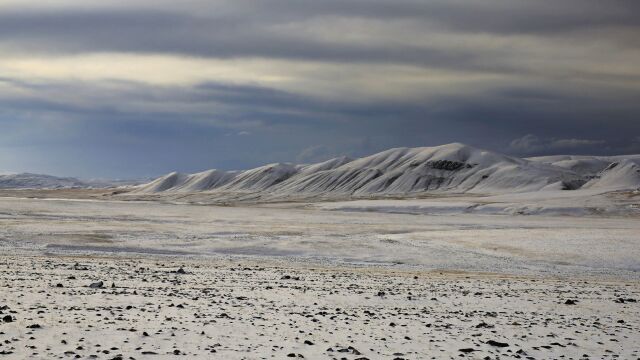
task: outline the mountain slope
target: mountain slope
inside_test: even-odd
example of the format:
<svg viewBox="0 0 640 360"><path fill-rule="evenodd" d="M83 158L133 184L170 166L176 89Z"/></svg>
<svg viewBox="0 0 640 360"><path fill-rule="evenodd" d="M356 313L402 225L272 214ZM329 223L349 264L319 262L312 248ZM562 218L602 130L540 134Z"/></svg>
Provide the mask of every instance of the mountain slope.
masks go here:
<svg viewBox="0 0 640 360"><path fill-rule="evenodd" d="M524 192L544 190L572 190L584 187L612 190L623 189L634 189L640 187L640 179L637 172L640 161L640 156L598 157L557 156L525 159L505 155L456 143L436 147L398 148L354 160L344 157L329 160L319 164L297 165L286 163L271 164L245 171L228 171L212 170L192 175L171 173L138 188L129 194L151 194L205 193L209 199L233 200L250 199L255 201L324 198L362 198L384 196L414 196L427 193L465 193L494 194ZM621 165L611 167L612 161Z"/></svg>
<svg viewBox="0 0 640 360"><path fill-rule="evenodd" d="M457 143L434 147L393 149L350 162L333 170L318 172L301 177L293 177L272 191L279 193L308 193L312 194L327 193L353 194L362 196L379 194L384 195L393 195L418 193L430 191L471 192L531 191L540 189L553 183L577 181L579 177L571 171L478 149Z"/></svg>
<svg viewBox="0 0 640 360"><path fill-rule="evenodd" d="M220 186L232 180L237 172L227 172L214 169L194 174L185 174L174 172L161 177L147 184L142 185L135 191L139 193L150 194L167 191L182 192L195 192L208 190L212 188Z"/></svg>
<svg viewBox="0 0 640 360"><path fill-rule="evenodd" d="M528 160L556 166L571 170L583 176L595 176L607 168L610 164L624 160L628 160L640 164L640 155L607 156L590 156L568 155L556 155L554 156L546 156L529 158Z"/></svg>
<svg viewBox="0 0 640 360"><path fill-rule="evenodd" d="M640 164L630 159L622 159L624 160L614 162L595 176L594 178L584 185L584 188L606 189L610 189L614 190L619 189L625 189L640 188Z"/></svg>
<svg viewBox="0 0 640 360"><path fill-rule="evenodd" d="M141 194L153 194L167 191L187 193L214 190L226 190L231 192L262 191L297 174L311 174L336 168L351 160L346 157L340 157L320 163L308 165L276 164L271 164L245 171L234 171L210 170L194 174L183 174L175 172L168 174L138 188L135 192Z"/></svg>

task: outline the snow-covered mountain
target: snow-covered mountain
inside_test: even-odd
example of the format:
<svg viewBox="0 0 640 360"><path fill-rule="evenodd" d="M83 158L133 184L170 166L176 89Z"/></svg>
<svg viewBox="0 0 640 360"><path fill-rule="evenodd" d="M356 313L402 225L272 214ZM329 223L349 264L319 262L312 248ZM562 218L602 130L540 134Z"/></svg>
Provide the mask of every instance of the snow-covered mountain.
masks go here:
<svg viewBox="0 0 640 360"><path fill-rule="evenodd" d="M574 156L551 156L531 158L529 160L548 164L573 171L581 176L587 181L581 188L595 188L617 190L640 188L640 155L606 156Z"/></svg>
<svg viewBox="0 0 640 360"><path fill-rule="evenodd" d="M106 180L102 179L82 180L71 177L59 177L41 174L23 173L17 174L0 174L0 189L52 189L75 188L107 188L121 186L138 185L142 181L128 180Z"/></svg>
<svg viewBox="0 0 640 360"><path fill-rule="evenodd" d="M633 189L640 187L640 156L596 157L558 156L523 159L480 149L458 143L454 143L435 147L397 148L355 160L343 157L312 165L297 165L286 163L271 164L245 171L230 171L212 170L195 174L172 173L136 188L130 195L202 193L211 199L233 200L244 199L259 200L321 198L363 198L381 196L412 196L428 193L468 193L491 194L526 192L542 190L573 190L582 188Z"/></svg>
<svg viewBox="0 0 640 360"><path fill-rule="evenodd" d="M87 187L87 184L75 178L67 177L57 177L48 175L25 173L21 173L19 174L14 174L0 175L0 189L37 189L50 188L48 189L63 188Z"/></svg>

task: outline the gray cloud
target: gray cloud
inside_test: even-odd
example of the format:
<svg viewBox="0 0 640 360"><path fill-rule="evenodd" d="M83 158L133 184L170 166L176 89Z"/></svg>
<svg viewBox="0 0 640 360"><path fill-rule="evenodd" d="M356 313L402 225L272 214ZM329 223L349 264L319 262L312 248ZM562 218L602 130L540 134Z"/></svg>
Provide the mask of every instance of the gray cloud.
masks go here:
<svg viewBox="0 0 640 360"><path fill-rule="evenodd" d="M640 8L636 1L614 0L605 3L593 0L485 2L433 1L304 1L294 2L273 0L265 2L241 1L222 4L213 1L209 6L201 5L194 11L178 11L172 8L153 10L147 8L97 9L92 8L60 10L7 9L0 12L0 41L14 51L60 54L102 52L168 53L220 58L251 57L337 61L404 63L427 66L506 71L510 68L525 71L517 63L507 64L503 61L494 65L500 51L457 48L439 49L424 43L411 44L408 40L417 39L428 34L469 34L486 33L502 36L515 34L548 35L553 31L556 40L562 41L561 33L567 36L561 45L566 47L589 41L569 41L582 29L589 30L638 29ZM336 19L344 19L345 31L367 34L358 25L357 19L370 19L383 24L398 21L397 41L381 43L361 38L345 42L344 32L330 33ZM297 34L295 30L308 29L313 23L326 30L320 34ZM291 24L299 26L286 31Z"/></svg>
<svg viewBox="0 0 640 360"><path fill-rule="evenodd" d="M263 22L246 14L239 18L206 18L187 14L143 11L111 12L100 12L0 13L0 42L4 42L6 47L17 54L34 53L58 55L103 52L116 52L184 55L215 58L257 57L290 60L305 60L338 62L399 63L421 65L437 64L441 66L465 68L478 68L485 67L472 61L475 56L472 52L461 50L444 52L422 46L381 44L359 41L344 43L334 39L325 39L298 36L294 32L286 33L274 31L273 27L280 24L275 19Z"/></svg>
<svg viewBox="0 0 640 360"><path fill-rule="evenodd" d="M93 74L94 68L83 73L41 74L27 66L20 74L0 64L0 154L0 172L8 168L71 175L100 176L147 176L175 170L194 171L215 167L242 168L273 161L313 161L343 154L358 156L394 146L426 146L456 141L526 156L560 152L608 154L639 151L637 137L640 132L640 77L638 43L640 36L640 3L634 0L526 0L503 1L420 0L234 1L191 1L179 2L140 0L127 5L105 6L111 2L80 2L56 8L14 5L0 9L0 51L4 58L45 59L39 66L49 70L46 59L61 61L73 55L114 54L113 62L101 65L119 67L117 55L155 55L194 59L284 61L292 70L268 73L271 63L262 63L262 75L277 75L275 81L217 79L213 75L154 86L126 76L114 79ZM204 62L202 69L215 66Z"/></svg>
<svg viewBox="0 0 640 360"><path fill-rule="evenodd" d="M324 145L314 145L306 148L301 151L296 157L296 162L301 164L306 163L315 163L330 159L338 156L337 149Z"/></svg>
<svg viewBox="0 0 640 360"><path fill-rule="evenodd" d="M85 84L48 82L46 86L12 81L27 90L37 90L41 98L0 99L0 143L21 154L15 158L35 167L23 169L86 176L151 176L174 170L195 171L218 167L230 169L245 168L275 161L313 162L340 155L360 156L397 146L426 146L458 141L489 149L523 155L539 155L553 153L613 153L633 151L640 124L629 120L633 113L618 110L618 104L598 103L597 99L569 98L534 90L518 89L516 97L509 89L502 89L481 98L456 96L440 98L417 104L391 101L363 102L346 99L332 102L265 87L209 83L193 86L160 88L138 83L110 82ZM71 91L79 96L65 102L54 95ZM59 159L69 159L66 166L46 160L55 155ZM604 128L602 118L613 119ZM591 103L581 109L576 104ZM522 132L540 134L522 136ZM498 139L515 139L504 143ZM21 164L14 164L9 168L16 169ZM28 154L31 162L23 161Z"/></svg>
<svg viewBox="0 0 640 360"><path fill-rule="evenodd" d="M638 26L640 22L637 17L640 6L635 0L612 0L605 3L597 0L567 0L560 2L549 0L530 1L526 0L505 1L501 0L470 1L432 0L428 1L408 0L328 0L324 1L302 0L294 2L282 0L272 0L261 2L238 0L231 2L209 1L185 6L181 3L173 6L151 1L138 1L125 8L107 8L85 4L80 8L57 9L11 8L4 11L3 31L17 29L36 34L41 28L64 30L63 21L68 21L67 33L76 30L106 29L118 31L110 26L123 27L128 30L147 29L159 26L171 31L171 26L182 28L206 24L231 31L243 28L249 24L264 25L329 17L364 18L389 20L402 19L413 19L423 22L435 22L451 28L486 32L509 33L538 32L545 33L586 28L620 26ZM32 23L37 19L42 20L37 24Z"/></svg>
<svg viewBox="0 0 640 360"><path fill-rule="evenodd" d="M571 138L567 139L545 138L540 138L537 136L532 134L528 134L522 137L512 140L509 145L509 148L516 153L525 155L547 153L551 153L559 151L571 151L589 149L599 146L605 145L606 141L602 140L582 139Z"/></svg>

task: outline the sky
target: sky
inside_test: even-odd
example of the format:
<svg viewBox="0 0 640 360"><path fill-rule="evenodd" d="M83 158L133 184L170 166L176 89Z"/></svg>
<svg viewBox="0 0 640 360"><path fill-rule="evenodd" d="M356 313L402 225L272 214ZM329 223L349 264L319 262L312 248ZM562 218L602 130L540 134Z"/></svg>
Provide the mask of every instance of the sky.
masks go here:
<svg viewBox="0 0 640 360"><path fill-rule="evenodd" d="M340 155L361 156L394 147L431 146L457 142L518 156L557 154L617 154L640 153L640 1L632 0L209 0L1 0L0 5L0 172L31 172L88 178L133 178L157 176L172 171L194 172L209 169L245 169L272 162L313 163Z"/></svg>

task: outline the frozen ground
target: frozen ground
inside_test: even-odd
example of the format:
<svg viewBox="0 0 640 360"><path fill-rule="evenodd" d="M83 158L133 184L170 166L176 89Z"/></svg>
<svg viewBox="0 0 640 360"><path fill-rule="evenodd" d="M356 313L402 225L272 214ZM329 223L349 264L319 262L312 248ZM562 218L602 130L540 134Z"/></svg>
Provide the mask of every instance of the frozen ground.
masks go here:
<svg viewBox="0 0 640 360"><path fill-rule="evenodd" d="M290 357L312 359L499 359L510 358L533 359L635 359L639 357L640 319L637 300L640 296L638 283L541 279L520 277L428 272L422 270L402 271L385 268L322 267L243 260L217 260L137 257L127 258L13 256L1 255L2 317L9 316L11 321L0 324L0 354L13 359L35 358L158 359L192 358L213 359L282 359ZM93 288L88 285L103 280L103 288Z"/></svg>
<svg viewBox="0 0 640 360"><path fill-rule="evenodd" d="M172 254L221 257L228 256L265 257L290 261L335 264L379 264L393 266L535 275L586 275L638 278L640 267L640 224L637 217L503 216L461 213L453 216L398 214L371 212L325 211L298 204L299 208L267 207L224 207L134 202L75 200L48 200L3 198L0 202L0 245L5 252L20 250L41 254L125 253Z"/></svg>
<svg viewBox="0 0 640 360"><path fill-rule="evenodd" d="M442 211L443 203L460 204L477 201L470 198L440 199L436 210L408 212L403 209L424 205L434 199L380 203L363 202L222 207L150 202L9 198L0 199L0 358L15 359L87 358L110 359L198 358L243 359L283 358L332 359L439 359L444 358L601 359L638 359L640 315L637 301L640 297L640 222L634 212L576 215L488 215L482 212ZM525 198L494 198L492 203L533 201ZM102 280L102 287L88 287Z"/></svg>
<svg viewBox="0 0 640 360"><path fill-rule="evenodd" d="M410 199L383 199L339 201L310 204L312 208L328 210L357 211L369 211L412 214L449 215L464 213L473 214L569 216L599 216L640 217L640 191L606 191L595 189L571 191L560 190L502 194L498 195L466 195L460 194L453 196L444 195Z"/></svg>

